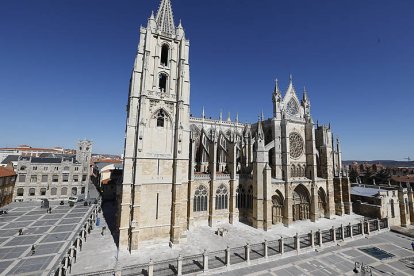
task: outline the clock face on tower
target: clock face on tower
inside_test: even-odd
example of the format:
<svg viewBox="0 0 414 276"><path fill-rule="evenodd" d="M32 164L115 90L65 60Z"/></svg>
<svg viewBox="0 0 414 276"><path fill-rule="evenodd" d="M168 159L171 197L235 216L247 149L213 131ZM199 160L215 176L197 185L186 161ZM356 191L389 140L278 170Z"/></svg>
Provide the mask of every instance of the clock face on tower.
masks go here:
<svg viewBox="0 0 414 276"><path fill-rule="evenodd" d="M290 115L292 116L297 114L298 112L298 105L294 99L291 99L288 103L286 108L286 112Z"/></svg>

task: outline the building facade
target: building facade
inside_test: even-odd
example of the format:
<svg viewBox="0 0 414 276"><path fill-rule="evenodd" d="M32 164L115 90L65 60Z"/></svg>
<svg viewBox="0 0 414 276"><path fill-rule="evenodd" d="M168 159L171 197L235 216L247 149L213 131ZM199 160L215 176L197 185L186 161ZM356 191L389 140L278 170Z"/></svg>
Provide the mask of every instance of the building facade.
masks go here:
<svg viewBox="0 0 414 276"><path fill-rule="evenodd" d="M83 196L87 197L88 193L88 187L90 176L90 164L92 148L92 142L85 140L78 142L78 147L76 151L76 155L63 156L57 157L42 157L20 156L18 160L16 169L17 177L14 194L14 201L26 201L46 199L53 200L62 200L66 199L70 196Z"/></svg>
<svg viewBox="0 0 414 276"><path fill-rule="evenodd" d="M0 167L0 208L12 202L13 197L14 185L15 187L16 174L13 170L8 168Z"/></svg>
<svg viewBox="0 0 414 276"><path fill-rule="evenodd" d="M44 154L62 154L66 153L64 149L59 147L51 148L33 148L27 145L20 145L20 146L13 148L0 148L0 162L2 162L7 156L11 155L26 156L39 157Z"/></svg>
<svg viewBox="0 0 414 276"><path fill-rule="evenodd" d="M162 0L156 16L152 13L146 27L141 27L139 44L131 79L127 115L123 181L119 219L120 245L122 249L136 250L142 241L162 239L177 243L186 236L186 231L201 225L215 226L219 223L241 221L256 228L268 230L275 224L289 225L300 220L315 222L320 218L330 218L336 215L343 215L352 213L349 179L342 168L340 142L333 137L331 126L315 125L311 115L310 100L305 90L299 99L291 77L286 92L283 96L277 81L273 92L269 94L273 101L273 117L265 120L262 115L257 123L243 124L237 120L207 119L203 113L202 118L190 117L190 106L189 42L186 38L182 24L175 26L170 0Z"/></svg>
<svg viewBox="0 0 414 276"><path fill-rule="evenodd" d="M401 226L406 227L410 225L414 225L414 195L412 187L409 183L405 183L405 186L378 185L352 184L351 193L351 199L353 203L353 211L357 214L367 217L380 219L387 218L390 226Z"/></svg>

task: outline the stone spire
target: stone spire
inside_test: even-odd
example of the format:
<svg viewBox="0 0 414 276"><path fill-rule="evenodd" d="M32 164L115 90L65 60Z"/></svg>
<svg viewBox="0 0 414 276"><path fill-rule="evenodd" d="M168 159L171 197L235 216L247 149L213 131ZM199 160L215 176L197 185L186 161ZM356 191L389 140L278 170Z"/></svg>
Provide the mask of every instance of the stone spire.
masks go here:
<svg viewBox="0 0 414 276"><path fill-rule="evenodd" d="M275 80L275 85L273 94L276 95L281 95L281 93L278 82L278 79Z"/></svg>
<svg viewBox="0 0 414 276"><path fill-rule="evenodd" d="M304 87L303 94L303 96L302 101L308 103L310 102L308 96L307 92L306 87Z"/></svg>
<svg viewBox="0 0 414 276"><path fill-rule="evenodd" d="M281 107L281 102L282 98L280 89L279 88L278 79L275 80L275 85L272 97L273 107L273 118L280 117ZM278 115L279 112L279 117Z"/></svg>
<svg viewBox="0 0 414 276"><path fill-rule="evenodd" d="M263 121L261 117L259 116L257 131L257 137L259 140L263 140L264 138L264 132L262 126L262 121Z"/></svg>
<svg viewBox="0 0 414 276"><path fill-rule="evenodd" d="M175 27L172 9L170 0L162 0L157 13L156 18L157 26L160 31L164 33L171 34L169 35L175 34Z"/></svg>
<svg viewBox="0 0 414 276"><path fill-rule="evenodd" d="M289 79L289 83L287 91L287 93L291 92L295 93L295 91L293 83L293 78L292 74L290 74Z"/></svg>

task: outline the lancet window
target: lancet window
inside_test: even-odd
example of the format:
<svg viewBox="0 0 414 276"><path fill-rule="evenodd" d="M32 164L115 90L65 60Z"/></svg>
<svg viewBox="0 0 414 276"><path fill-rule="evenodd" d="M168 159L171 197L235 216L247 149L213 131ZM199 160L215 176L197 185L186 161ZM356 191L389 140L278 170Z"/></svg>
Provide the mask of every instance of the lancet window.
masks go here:
<svg viewBox="0 0 414 276"><path fill-rule="evenodd" d="M216 191L216 210L227 209L228 207L228 191L225 185L221 184L219 187Z"/></svg>
<svg viewBox="0 0 414 276"><path fill-rule="evenodd" d="M194 202L193 211L196 212L207 211L208 197L208 193L206 187L202 185L200 185L195 191L194 198Z"/></svg>

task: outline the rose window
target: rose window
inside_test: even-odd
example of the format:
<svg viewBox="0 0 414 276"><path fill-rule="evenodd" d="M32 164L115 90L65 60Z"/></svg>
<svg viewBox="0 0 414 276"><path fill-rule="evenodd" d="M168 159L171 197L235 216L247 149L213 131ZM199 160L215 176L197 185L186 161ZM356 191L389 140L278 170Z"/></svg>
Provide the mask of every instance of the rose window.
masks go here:
<svg viewBox="0 0 414 276"><path fill-rule="evenodd" d="M290 157L295 159L300 157L303 153L304 143L302 138L299 133L294 132L289 135L290 149Z"/></svg>

